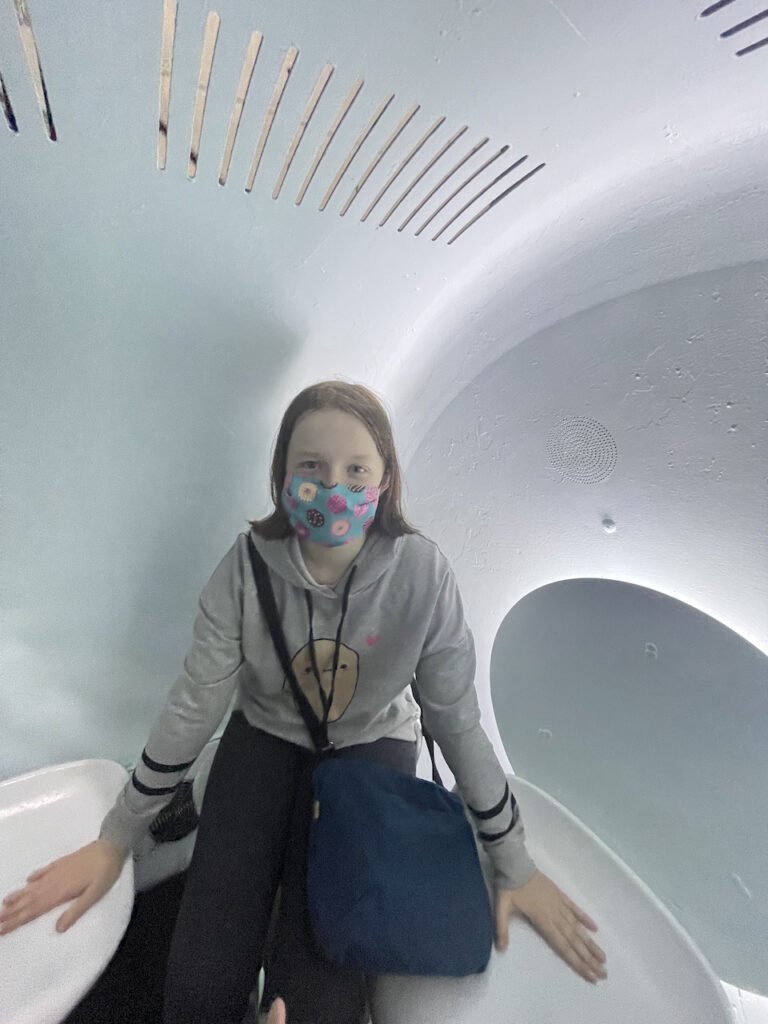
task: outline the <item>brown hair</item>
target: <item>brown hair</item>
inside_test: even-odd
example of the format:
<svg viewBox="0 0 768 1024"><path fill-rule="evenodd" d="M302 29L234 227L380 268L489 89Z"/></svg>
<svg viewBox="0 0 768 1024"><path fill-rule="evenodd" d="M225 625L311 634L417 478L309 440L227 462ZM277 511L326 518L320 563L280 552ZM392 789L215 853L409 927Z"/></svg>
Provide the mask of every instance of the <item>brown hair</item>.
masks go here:
<svg viewBox="0 0 768 1024"><path fill-rule="evenodd" d="M276 438L271 467L271 495L275 510L263 519L248 522L256 532L267 539L280 539L290 536L293 531L287 514L282 505L281 493L286 474L288 446L296 423L303 414L323 409L335 409L353 415L363 423L371 435L384 462L388 486L380 498L372 528L390 537L419 532L406 521L401 508L402 482L390 421L379 399L366 386L339 381L323 381L305 388L291 402L284 415Z"/></svg>

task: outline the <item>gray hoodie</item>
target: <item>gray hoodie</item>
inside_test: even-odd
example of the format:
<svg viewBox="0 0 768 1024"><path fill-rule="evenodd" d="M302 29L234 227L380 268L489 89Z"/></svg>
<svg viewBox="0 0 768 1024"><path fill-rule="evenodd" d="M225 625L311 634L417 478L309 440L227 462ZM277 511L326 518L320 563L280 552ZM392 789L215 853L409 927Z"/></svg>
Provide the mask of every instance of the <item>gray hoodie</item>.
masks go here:
<svg viewBox="0 0 768 1024"><path fill-rule="evenodd" d="M268 541L251 531L251 538L267 563L295 675L319 718L323 712L309 653L309 611L305 591L311 595L316 662L328 694L343 595L354 565L328 722L328 736L338 748L388 737L420 741L419 711L410 686L415 672L426 726L440 747L494 867L496 887L517 888L529 880L537 869L527 852L519 811L491 743L481 726L475 684L475 649L452 569L436 544L419 533L392 539L372 529L356 559L334 586L316 584L305 567L297 537ZM102 824L101 837L125 848L134 847L220 724L234 693L237 706L252 725L310 750L315 748L279 661L259 605L248 552L248 534L242 533L221 561L200 596L193 643L165 705L157 717L137 767Z"/></svg>

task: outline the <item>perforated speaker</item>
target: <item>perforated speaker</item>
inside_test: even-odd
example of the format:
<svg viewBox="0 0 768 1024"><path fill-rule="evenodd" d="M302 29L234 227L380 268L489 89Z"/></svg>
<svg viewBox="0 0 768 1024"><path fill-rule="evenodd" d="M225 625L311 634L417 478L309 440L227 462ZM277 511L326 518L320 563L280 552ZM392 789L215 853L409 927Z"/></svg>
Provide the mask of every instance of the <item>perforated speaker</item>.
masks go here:
<svg viewBox="0 0 768 1024"><path fill-rule="evenodd" d="M566 479L576 483L593 484L606 479L614 470L617 460L617 445L614 437L604 425L590 417L572 416L563 419L547 436L546 446L549 463L562 473Z"/></svg>

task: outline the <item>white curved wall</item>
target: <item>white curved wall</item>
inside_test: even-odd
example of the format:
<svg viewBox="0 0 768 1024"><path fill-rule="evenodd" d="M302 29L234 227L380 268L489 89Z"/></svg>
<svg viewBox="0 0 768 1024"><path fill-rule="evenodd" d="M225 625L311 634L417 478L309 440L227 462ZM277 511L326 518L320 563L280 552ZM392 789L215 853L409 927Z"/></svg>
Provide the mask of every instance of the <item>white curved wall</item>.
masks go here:
<svg viewBox="0 0 768 1024"><path fill-rule="evenodd" d="M454 560L479 645L478 686L488 729L504 758L487 691L491 643L504 613L532 588L582 574L634 581L688 601L766 651L765 366L768 46L737 58L736 48L762 38L761 22L726 40L719 33L759 10L744 0L702 19L703 3L625 5L590 0L499 2L264 4L224 0L196 177L187 180L187 159L206 3L179 0L166 169L155 167L162 6L154 1L114 7L84 0L74 10L49 0L28 2L59 140L45 138L10 4L0 8L0 70L18 122L18 136L2 129L2 449L3 700L0 775L87 755L133 761L188 645L197 594L235 533L266 507L268 450L283 404L297 389L321 376L345 375L383 390L393 409L407 472L409 511ZM406 213L476 141L490 137L467 170L507 143L507 155L476 179L478 188L522 155L545 169L502 199L514 173L490 188L456 225L496 198L500 203L451 245L375 219L360 223L361 212L436 118L447 119L375 209L378 215L462 124L469 129L401 206ZM597 485L572 484L547 462L546 436L567 416L586 416L603 425L616 442L616 468ZM252 30L265 33L225 188L216 179L242 60ZM251 194L242 187L283 56L291 43L300 49ZM277 200L271 194L308 98L325 61L336 66ZM359 76L366 80L300 207L294 197L337 109ZM326 211L317 210L323 193L376 106L392 92L394 99L350 166ZM404 114L415 102L422 106L342 219L339 209ZM449 204L441 218L459 210L474 185Z"/></svg>

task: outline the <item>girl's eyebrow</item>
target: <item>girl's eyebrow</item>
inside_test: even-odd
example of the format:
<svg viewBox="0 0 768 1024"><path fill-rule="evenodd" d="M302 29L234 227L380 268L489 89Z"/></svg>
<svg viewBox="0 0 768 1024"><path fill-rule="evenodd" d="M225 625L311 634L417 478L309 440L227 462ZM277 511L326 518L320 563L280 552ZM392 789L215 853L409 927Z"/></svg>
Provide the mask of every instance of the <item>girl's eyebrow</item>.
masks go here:
<svg viewBox="0 0 768 1024"><path fill-rule="evenodd" d="M309 458L318 459L321 457L319 453L311 451L297 451L297 457L302 458ZM354 455L349 457L351 461L368 461L370 457L369 455Z"/></svg>

